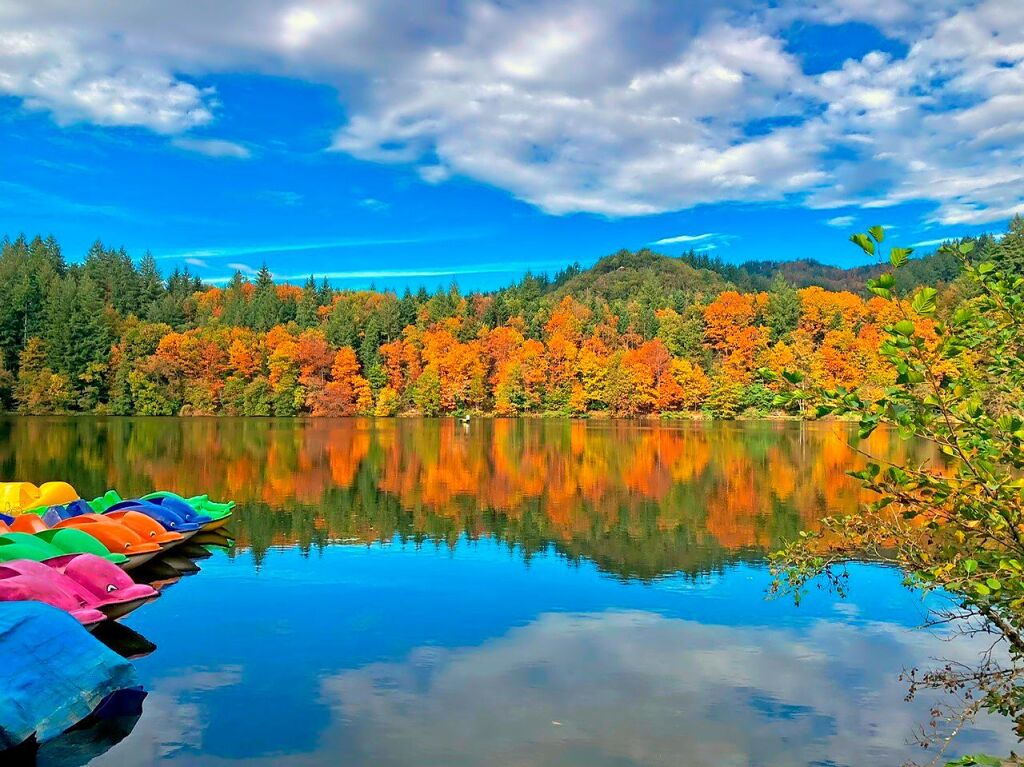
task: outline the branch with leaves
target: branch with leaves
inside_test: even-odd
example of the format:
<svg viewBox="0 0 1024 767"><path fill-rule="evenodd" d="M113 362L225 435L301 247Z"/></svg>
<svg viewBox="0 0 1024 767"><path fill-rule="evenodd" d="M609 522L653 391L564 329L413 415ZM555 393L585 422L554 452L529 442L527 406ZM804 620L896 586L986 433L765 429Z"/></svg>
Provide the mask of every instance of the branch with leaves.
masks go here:
<svg viewBox="0 0 1024 767"><path fill-rule="evenodd" d="M867 284L871 293L891 303L896 321L887 326L879 354L896 370L895 382L877 398L865 399L856 390L807 388L800 373L783 373L787 389L778 397L781 405L813 401L818 416L856 417L862 439L881 427L897 429L902 437L927 440L938 446L946 460L936 465L886 465L874 461L853 475L878 497L858 515L828 520L820 532L808 533L773 556L774 592L801 595L811 581L821 575L842 588L845 562L859 558L883 561L903 569L909 584L925 591L942 590L957 599L963 607L985 619L1005 644L1014 671L1024 664L1024 418L1024 278L989 261L974 264L970 242L946 250L959 258L976 294L940 318L934 288L923 287L907 298L896 291L896 272L906 264L912 249L892 247L887 256L892 269ZM1024 722L1024 691L1016 674L991 666L974 679L985 707ZM850 237L868 255L880 256L885 234L880 226Z"/></svg>

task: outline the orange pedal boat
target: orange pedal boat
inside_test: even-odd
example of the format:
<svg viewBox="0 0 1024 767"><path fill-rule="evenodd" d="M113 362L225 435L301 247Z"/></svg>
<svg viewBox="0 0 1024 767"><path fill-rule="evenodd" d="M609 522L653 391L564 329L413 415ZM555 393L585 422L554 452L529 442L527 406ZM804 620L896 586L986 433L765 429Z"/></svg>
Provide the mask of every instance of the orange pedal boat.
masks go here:
<svg viewBox="0 0 1024 767"><path fill-rule="evenodd" d="M167 549L185 540L185 536L178 532L166 530L161 524L152 518L142 513L128 510L130 511L111 512L101 515L85 515L89 516L100 516L104 519L119 521L140 535L147 541L160 544L163 549Z"/></svg>
<svg viewBox="0 0 1024 767"><path fill-rule="evenodd" d="M52 529L76 528L87 532L104 544L110 551L124 554L129 560L123 565L126 570L131 569L145 563L163 550L160 543L148 540L120 520L110 519L102 515L86 514L59 521Z"/></svg>
<svg viewBox="0 0 1024 767"><path fill-rule="evenodd" d="M37 514L26 513L15 517L13 522L6 526L10 532L17 532L30 534L34 534L51 529Z"/></svg>

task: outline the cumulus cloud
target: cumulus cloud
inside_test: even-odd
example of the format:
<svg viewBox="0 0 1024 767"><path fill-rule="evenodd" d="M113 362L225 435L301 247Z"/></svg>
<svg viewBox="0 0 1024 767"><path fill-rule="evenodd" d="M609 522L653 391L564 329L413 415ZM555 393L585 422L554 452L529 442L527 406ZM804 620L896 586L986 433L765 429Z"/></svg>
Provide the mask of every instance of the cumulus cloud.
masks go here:
<svg viewBox="0 0 1024 767"><path fill-rule="evenodd" d="M137 6L122 0L98 8L63 0L40 0L32 5L0 1L0 92L19 97L30 108L49 110L61 122L79 120L180 134L215 119L216 93L196 84L221 71L286 75L335 86L349 117L335 132L331 148L370 162L410 164L428 184L459 175L494 185L552 214L586 212L620 216L660 213L721 201L793 201L821 209L931 201L934 221L950 225L987 223L1024 211L1024 4L1013 0L786 0L769 6L748 0L670 8L650 0L580 0L499 3L495 0L307 2L282 4L256 0L191 8L187 15L169 1ZM851 21L868 23L908 44L905 56L874 52L811 75L786 40L794 22L837 24ZM239 158L244 146L205 142L208 153Z"/></svg>
<svg viewBox="0 0 1024 767"><path fill-rule="evenodd" d="M85 121L108 126L140 126L161 133L175 133L212 121L214 103L211 92L174 77L161 68L142 61L124 61L112 51L76 44L74 34L54 27L38 27L12 25L0 30L0 93L20 97L28 108L50 110L59 122ZM0 13L0 25L5 19L9 13Z"/></svg>

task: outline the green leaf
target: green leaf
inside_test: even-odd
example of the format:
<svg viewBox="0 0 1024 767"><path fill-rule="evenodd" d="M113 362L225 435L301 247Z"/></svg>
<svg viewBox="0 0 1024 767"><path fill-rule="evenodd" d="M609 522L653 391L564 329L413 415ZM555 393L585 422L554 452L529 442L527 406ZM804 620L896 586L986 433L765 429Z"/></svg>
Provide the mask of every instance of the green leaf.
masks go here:
<svg viewBox="0 0 1024 767"><path fill-rule="evenodd" d="M871 236L876 242L880 243L884 240L885 234L883 226L876 225L869 228L868 232Z"/></svg>
<svg viewBox="0 0 1024 767"><path fill-rule="evenodd" d="M935 288L926 287L917 292L914 297L911 304L914 311L921 315L927 316L933 314L936 310L936 300L938 292Z"/></svg>
<svg viewBox="0 0 1024 767"><path fill-rule="evenodd" d="M890 250L890 262L894 268L898 268L904 265L907 261L909 256L913 250L912 248L899 248L895 247Z"/></svg>
<svg viewBox="0 0 1024 767"><path fill-rule="evenodd" d="M976 560L972 559L964 560L962 564L965 571L969 574L973 573L977 568L978 564Z"/></svg>
<svg viewBox="0 0 1024 767"><path fill-rule="evenodd" d="M986 581L987 586L993 591L997 591L1001 589L1001 582L997 579L993 577L989 577Z"/></svg>
<svg viewBox="0 0 1024 767"><path fill-rule="evenodd" d="M982 754L976 755L968 755L954 761L947 762L944 767L1001 767L1003 760Z"/></svg>
<svg viewBox="0 0 1024 767"><path fill-rule="evenodd" d="M979 583L974 586L976 593L982 596L986 596L991 593L990 589L984 584Z"/></svg>
<svg viewBox="0 0 1024 767"><path fill-rule="evenodd" d="M894 325L893 328L896 333L908 338L914 334L915 328L913 322L906 320L902 320Z"/></svg>
<svg viewBox="0 0 1024 767"><path fill-rule="evenodd" d="M851 235L850 241L857 245L866 253L873 256L875 253L875 244L866 234L860 233Z"/></svg>

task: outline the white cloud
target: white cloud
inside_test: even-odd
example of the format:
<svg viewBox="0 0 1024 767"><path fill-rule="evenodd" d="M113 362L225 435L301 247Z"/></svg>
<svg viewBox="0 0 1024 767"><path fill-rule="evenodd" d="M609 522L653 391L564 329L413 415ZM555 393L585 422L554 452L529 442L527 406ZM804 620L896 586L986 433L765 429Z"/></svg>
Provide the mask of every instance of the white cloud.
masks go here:
<svg viewBox="0 0 1024 767"><path fill-rule="evenodd" d="M39 0L32 4L0 1L0 92L19 97L30 108L50 110L60 122L79 120L180 134L215 119L216 94L193 83L219 72L253 72L315 81L337 88L349 118L335 133L332 147L368 161L409 164L429 183L442 183L454 174L491 184L549 212L645 215L729 200L798 202L820 209L933 201L939 224L981 224L1024 210L1024 4L1015 0L785 0L769 7L751 0L665 6L648 0L584 0L517 2L462 0L410 3L399 0L314 1L284 6L263 0L189 7L188 14L171 2L95 5L65 0ZM905 57L873 53L813 76L787 45L786 31L797 22L867 22L909 44ZM243 157L244 146L206 140L207 152Z"/></svg>
<svg viewBox="0 0 1024 767"><path fill-rule="evenodd" d="M358 205L367 210L375 212L382 212L387 210L390 208L390 204L384 201L370 197L359 200Z"/></svg>
<svg viewBox="0 0 1024 767"><path fill-rule="evenodd" d="M211 247L157 255L156 259L209 258L219 258L278 253L350 248L403 245L464 240L478 237L478 233L470 231L452 231L440 234L394 237L353 237L321 241L284 243L266 243L224 247Z"/></svg>
<svg viewBox="0 0 1024 767"><path fill-rule="evenodd" d="M21 97L27 108L50 110L60 123L85 121L108 126L141 126L160 133L174 133L212 121L214 103L211 91L200 89L188 82L175 78L159 67L140 61L124 61L92 40L89 45L80 44L73 32L50 27L2 25L10 10L0 15L0 93Z"/></svg>
<svg viewBox="0 0 1024 767"><path fill-rule="evenodd" d="M199 258L192 257L184 258L184 262L189 265L202 268L208 268L209 264L205 261Z"/></svg>
<svg viewBox="0 0 1024 767"><path fill-rule="evenodd" d="M905 37L919 31L922 25L935 21L964 5L964 0L806 0L789 12L798 18L811 19L831 24L838 24L846 22L864 22L882 27L887 33L900 37Z"/></svg>
<svg viewBox="0 0 1024 767"><path fill-rule="evenodd" d="M843 228L848 227L853 224L856 219L853 215L844 215L842 216L838 216L828 219L825 224L832 227Z"/></svg>
<svg viewBox="0 0 1024 767"><path fill-rule="evenodd" d="M451 177L452 173L449 169L441 165L429 165L427 166L421 166L418 170L420 177L426 182L430 184L439 184Z"/></svg>
<svg viewBox="0 0 1024 767"><path fill-rule="evenodd" d="M247 147L235 142L219 139L205 139L186 137L176 137L170 142L178 148L216 158L229 158L246 159L251 157L251 152Z"/></svg>
<svg viewBox="0 0 1024 767"><path fill-rule="evenodd" d="M954 238L939 238L937 239L931 239L913 243L912 246L916 248L921 247L926 247L937 246L950 241Z"/></svg>
<svg viewBox="0 0 1024 767"><path fill-rule="evenodd" d="M680 39L678 49L649 54L620 31L635 22L636 5L573 2L536 7L526 14L520 9L480 5L470 15L462 41L444 50L430 50L398 76L379 78L368 102L336 136L334 148L368 160L407 163L435 157L432 167L489 182L553 213L584 211L621 215L653 213L722 199L778 199L816 179L813 142L797 141L784 129L770 135L746 137L741 127L752 109L769 109L781 116L801 113L801 101L789 95L800 78L797 61L784 51L782 41L757 30L717 23L697 37ZM444 174L431 169L431 179Z"/></svg>
<svg viewBox="0 0 1024 767"><path fill-rule="evenodd" d="M247 275L253 275L257 274L258 270L249 265L244 263L235 262L227 264L228 268ZM213 283L220 282L226 282L230 281L231 277L225 278L212 278L206 281Z"/></svg>
<svg viewBox="0 0 1024 767"><path fill-rule="evenodd" d="M659 245L696 242L709 239L718 236L714 233L706 233L697 235L679 235L658 239L649 244L655 245Z"/></svg>

